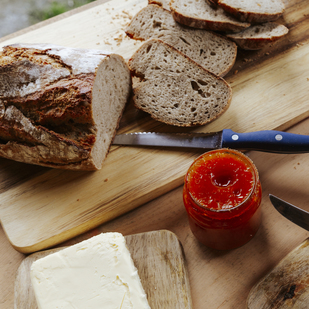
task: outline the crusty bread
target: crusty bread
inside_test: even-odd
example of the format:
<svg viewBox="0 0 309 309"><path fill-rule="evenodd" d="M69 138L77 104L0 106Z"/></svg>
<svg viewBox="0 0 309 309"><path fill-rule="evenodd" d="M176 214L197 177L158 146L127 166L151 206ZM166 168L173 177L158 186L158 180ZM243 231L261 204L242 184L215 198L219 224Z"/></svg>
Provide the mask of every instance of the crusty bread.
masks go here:
<svg viewBox="0 0 309 309"><path fill-rule="evenodd" d="M254 23L261 23L266 22L273 21L279 18L283 13L285 8L284 3L280 0L222 0L218 0L218 4L226 11L234 16L238 19L245 22Z"/></svg>
<svg viewBox="0 0 309 309"><path fill-rule="evenodd" d="M171 12L164 9L156 5L149 5L136 14L126 30L127 35L134 39L146 40L150 38L158 38L177 49L192 59L206 69L219 76L224 76L234 65L237 53L237 47L235 43L225 37L213 33L205 30L195 29L182 26L173 19Z"/></svg>
<svg viewBox="0 0 309 309"><path fill-rule="evenodd" d="M274 22L264 23L265 24L255 25L250 27L241 32L233 34L226 35L233 40L238 44L240 48L248 50L254 50L261 49L270 43L275 41L279 39L288 33L288 28L283 25Z"/></svg>
<svg viewBox="0 0 309 309"><path fill-rule="evenodd" d="M236 19L228 14L219 6L216 8L206 2L206 0L171 0L170 4L170 8L172 12L174 19L178 22L185 25L190 27L211 30L216 31L235 32L243 30L251 25L251 24L242 22Z"/></svg>
<svg viewBox="0 0 309 309"><path fill-rule="evenodd" d="M211 6L215 8L217 7L218 0L206 0L207 3Z"/></svg>
<svg viewBox="0 0 309 309"><path fill-rule="evenodd" d="M103 160L107 154L121 115L132 89L130 71L122 56L110 54L97 50L76 49L44 44L16 44L5 47L0 55L0 106L1 110L0 123L0 156L22 162L41 165L55 168L89 170L96 170L101 168Z"/></svg>
<svg viewBox="0 0 309 309"><path fill-rule="evenodd" d="M189 58L171 46L158 39L151 39L147 41L137 50L129 61L129 66L133 75L139 78L139 82L133 84L133 99L136 107L148 113L155 119L164 123L177 126L188 127L196 125L203 125L213 120L226 111L230 103L232 95L231 87L221 78L204 69Z"/></svg>
<svg viewBox="0 0 309 309"><path fill-rule="evenodd" d="M148 4L154 4L158 5L167 10L171 9L170 8L169 4L170 0L148 0Z"/></svg>

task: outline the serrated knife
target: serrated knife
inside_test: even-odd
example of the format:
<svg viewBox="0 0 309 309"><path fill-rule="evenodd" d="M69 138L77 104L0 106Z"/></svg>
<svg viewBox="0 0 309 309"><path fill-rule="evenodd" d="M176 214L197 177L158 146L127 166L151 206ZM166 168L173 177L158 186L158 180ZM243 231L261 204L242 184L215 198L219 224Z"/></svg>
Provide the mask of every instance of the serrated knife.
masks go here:
<svg viewBox="0 0 309 309"><path fill-rule="evenodd" d="M113 141L114 145L144 146L165 147L198 148L208 151L209 150L224 148L231 148L241 150L252 150L276 153L304 153L309 152L309 136L272 130L259 131L244 133L237 133L229 129L225 129L221 131L212 133L166 133L144 132L132 133L116 135Z"/></svg>
<svg viewBox="0 0 309 309"><path fill-rule="evenodd" d="M309 214L308 212L289 203L271 194L269 194L270 201L279 213L292 222L303 228L307 230L309 230Z"/></svg>

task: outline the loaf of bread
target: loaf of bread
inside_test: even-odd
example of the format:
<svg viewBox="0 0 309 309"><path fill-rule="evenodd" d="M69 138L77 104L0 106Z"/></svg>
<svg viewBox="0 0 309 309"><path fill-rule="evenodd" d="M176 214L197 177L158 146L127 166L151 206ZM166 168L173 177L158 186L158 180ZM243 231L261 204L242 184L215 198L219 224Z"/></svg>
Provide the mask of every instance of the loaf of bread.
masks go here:
<svg viewBox="0 0 309 309"><path fill-rule="evenodd" d="M147 41L137 50L129 61L129 66L133 75L140 79L138 82L133 84L133 99L136 107L148 113L155 119L164 123L176 126L188 127L198 125L203 125L213 120L226 111L230 103L232 95L231 87L221 78L211 73L171 46L158 39L151 39Z"/></svg>
<svg viewBox="0 0 309 309"><path fill-rule="evenodd" d="M232 34L228 34L227 36L236 42L239 47L243 49L250 50L256 50L261 49L267 45L279 39L288 33L289 31L287 27L283 25L273 22L269 22L261 24L252 26L238 33Z"/></svg>
<svg viewBox="0 0 309 309"><path fill-rule="evenodd" d="M223 36L204 30L196 29L185 27L176 22L170 12L156 5L148 5L136 14L129 25L126 30L127 35L134 39L142 40L146 40L150 38L158 38L180 51L199 64L206 69L217 75L222 76L228 73L235 63L237 52L237 47L235 43Z"/></svg>
<svg viewBox="0 0 309 309"><path fill-rule="evenodd" d="M254 23L261 23L266 22L273 21L279 18L283 14L285 7L284 3L280 0L222 0L218 0L218 4L226 11L234 16L238 19L245 22Z"/></svg>
<svg viewBox="0 0 309 309"><path fill-rule="evenodd" d="M235 18L227 13L220 7L215 7L211 5L205 0L196 0L192 1L184 0L171 0L170 4L170 8L172 12L174 19L178 22L182 24L190 27L211 30L215 31L234 32L240 31L250 26L250 23L240 21Z"/></svg>
<svg viewBox="0 0 309 309"><path fill-rule="evenodd" d="M129 68L121 56L107 53L97 50L76 49L44 44L17 44L4 47L0 55L0 106L1 110L0 123L0 156L5 158L27 163L63 169L94 170L100 169L108 151L120 118L132 88Z"/></svg>

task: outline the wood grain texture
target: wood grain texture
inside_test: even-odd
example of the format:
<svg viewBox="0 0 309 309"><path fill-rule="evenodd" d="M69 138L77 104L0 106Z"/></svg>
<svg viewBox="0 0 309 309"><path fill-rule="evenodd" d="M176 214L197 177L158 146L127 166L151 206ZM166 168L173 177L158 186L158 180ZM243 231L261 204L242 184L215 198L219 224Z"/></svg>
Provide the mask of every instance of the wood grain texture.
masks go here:
<svg viewBox="0 0 309 309"><path fill-rule="evenodd" d="M304 309L308 308L309 294L309 243L309 239L307 239L291 252L266 276L252 288L247 300L247 309L272 309L277 308L286 309L293 308Z"/></svg>
<svg viewBox="0 0 309 309"><path fill-rule="evenodd" d="M308 237L308 232L280 215L272 205L268 197L270 193L290 202L309 212L309 196L308 192L309 170L309 154L277 155L279 154L261 153L252 151L246 154L253 160L259 171L263 191L262 206L262 224L256 236L244 246L234 250L223 252L210 249L198 243L190 230L186 213L182 200L182 186L145 204L86 233L77 236L67 241L59 246L69 246L102 232L119 232L125 235L129 235L162 229L169 230L176 234L183 246L191 289L191 295L194 309L246 309L246 300L252 287L266 276L279 262ZM14 283L17 270L25 256L12 248L2 229L0 231L0 309L14 309ZM290 132L298 134L309 134L309 117L289 130Z"/></svg>
<svg viewBox="0 0 309 309"><path fill-rule="evenodd" d="M93 173L65 172L22 165L4 160L0 160L0 168L3 173L0 177L0 216L3 227L12 245L19 251L28 253L53 246L129 211L181 185L186 171L191 163L201 152L168 149L121 147L113 146L101 171ZM286 2L286 11L281 21L291 30L286 37L267 48L257 52L249 52L239 51L234 69L226 77L233 89L233 97L231 105L227 112L215 121L205 126L190 130L195 132L219 131L226 127L241 132L270 129L285 129L305 118L309 115L309 107L307 103L309 95L308 79L309 55L309 21L306 17L309 11L309 2L305 0L290 0ZM123 30L130 16L148 3L143 0L112 0L68 17L1 42L1 46L16 42L45 42L75 47L96 48L116 52L128 59L141 43L124 38ZM170 127L151 120L149 116L136 110L131 103L126 108L118 133L138 131L185 132L189 130ZM24 167L27 172L16 173L17 167Z"/></svg>
<svg viewBox="0 0 309 309"><path fill-rule="evenodd" d="M149 304L152 309L168 308L173 309L192 309L192 304L190 288L186 267L181 245L178 240L175 234L163 230L159 231L126 236L127 245L135 265L136 266L148 299ZM32 254L23 260L17 272L15 283L15 298L14 309L37 309L37 306L33 289L31 285L30 274L30 268L33 261L52 253L62 249L58 248Z"/></svg>

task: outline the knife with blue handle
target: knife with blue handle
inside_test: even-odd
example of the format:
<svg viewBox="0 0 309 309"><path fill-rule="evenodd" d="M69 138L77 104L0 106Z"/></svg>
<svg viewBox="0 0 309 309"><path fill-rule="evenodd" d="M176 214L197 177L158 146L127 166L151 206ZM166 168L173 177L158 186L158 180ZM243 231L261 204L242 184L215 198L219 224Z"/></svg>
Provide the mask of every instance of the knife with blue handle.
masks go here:
<svg viewBox="0 0 309 309"><path fill-rule="evenodd" d="M166 133L144 132L132 133L116 135L113 141L114 145L146 146L167 147L200 148L208 151L209 150L224 148L229 148L241 150L251 150L276 153L304 153L309 152L309 136L278 131L270 130L242 133L237 133L229 129L225 129L219 132L209 133Z"/></svg>

